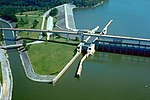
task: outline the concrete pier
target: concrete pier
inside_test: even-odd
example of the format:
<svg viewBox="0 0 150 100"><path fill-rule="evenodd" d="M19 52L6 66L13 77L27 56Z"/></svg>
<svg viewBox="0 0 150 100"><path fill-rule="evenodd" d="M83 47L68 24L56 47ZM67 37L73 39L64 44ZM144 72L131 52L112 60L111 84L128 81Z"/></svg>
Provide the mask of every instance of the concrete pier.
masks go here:
<svg viewBox="0 0 150 100"><path fill-rule="evenodd" d="M90 54L85 54L84 56L79 63L79 64L75 77L80 78L82 72L83 64L83 63L85 60L89 55Z"/></svg>
<svg viewBox="0 0 150 100"><path fill-rule="evenodd" d="M58 75L54 78L52 83L55 84L58 80L67 70L71 65L78 57L81 53L82 52L77 52L76 54L70 61L62 70Z"/></svg>

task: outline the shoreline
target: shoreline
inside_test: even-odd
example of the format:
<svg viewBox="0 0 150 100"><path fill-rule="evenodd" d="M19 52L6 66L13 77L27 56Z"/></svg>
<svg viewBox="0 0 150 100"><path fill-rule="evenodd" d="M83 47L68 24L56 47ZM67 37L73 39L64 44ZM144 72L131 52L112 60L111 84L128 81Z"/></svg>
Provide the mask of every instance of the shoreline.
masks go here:
<svg viewBox="0 0 150 100"><path fill-rule="evenodd" d="M72 60L69 60L67 64L64 66L62 70L61 69L57 75L44 75L38 74L35 72L34 71L34 70L31 63L30 59L27 52L25 51L24 53L20 52L20 56L22 63L23 66L27 77L33 81L40 82L49 82L53 84L54 85L58 80L67 70L70 66L76 59L80 54L81 53L75 53L77 54L70 59ZM71 5L73 7L68 6L71 8L69 9L70 13L69 14L72 16L72 20L70 21L74 21L70 23L74 24L71 26L74 26L73 28L75 28L75 22L74 19L73 8L75 8L73 4L73 6ZM65 15L65 19L67 18L66 17L68 17L68 13L66 12L65 11L65 8L64 11L65 12L66 14ZM67 24L68 24L68 29L69 27L70 28L68 23L67 23L66 22L66 20L65 20L65 26L67 29L66 25L67 27ZM62 7L67 5L65 4L63 5L58 6L58 7ZM27 58L28 59L24 58L26 54ZM46 12L46 13L50 11L51 9ZM43 14L46 15L48 14ZM57 8L56 6L55 8ZM51 78L48 78L49 77Z"/></svg>
<svg viewBox="0 0 150 100"><path fill-rule="evenodd" d="M65 73L70 66L76 59L80 54L78 53L69 60L67 64L64 66L62 70L61 69L57 75L45 75L37 74L34 70L31 63L30 58L28 55L27 51L24 52L19 52L20 54L20 58L22 62L23 67L27 77L31 80L33 81L40 82L49 82L53 84L55 84L58 79ZM47 16L47 12L48 12L52 9L48 10L43 16ZM44 23L43 21L41 29L42 28L43 28ZM57 7L61 7L64 5L61 5ZM73 13L72 9L70 9L72 12ZM17 44L19 42L18 40ZM57 8L56 6L55 8ZM74 22L73 24L75 24Z"/></svg>
<svg viewBox="0 0 150 100"><path fill-rule="evenodd" d="M35 73L34 69L33 68L29 57L27 51L25 51L23 52L18 50L19 54L22 64L24 71L26 75L30 80L38 82L52 82L52 81L55 76L53 75L42 75ZM15 43L19 44L23 42L22 41L20 40ZM24 48L23 46L22 48Z"/></svg>
<svg viewBox="0 0 150 100"><path fill-rule="evenodd" d="M53 78L51 77L51 78L47 80L46 81L44 77L46 77L46 80L49 75L45 75L40 75L35 73L30 61L30 58L27 56L28 61L29 59L30 65L29 63L30 67L30 71L28 72L25 66L28 66L24 64L26 64L23 59L23 56L20 52L20 58L22 62L22 64L24 68L26 75L28 78L34 81L43 82L54 82L54 83L63 75L73 62L80 54L78 52L69 62L68 64L67 62L67 64L59 73L55 78L53 75L50 75L51 76L53 76ZM74 27L71 27L74 28L77 26L75 24L73 11L74 9L83 8L90 8L88 7L77 7L74 5L70 5L74 7L70 7L70 9L69 9L71 13L72 19L72 23ZM71 29L72 28L69 26L71 24L67 23L66 22L69 20L69 19L67 11L66 12L65 10L69 10L65 8L64 11L65 11L65 21L66 24L65 25L67 29ZM91 7L96 7L102 4L101 2L96 5ZM42 21L42 23L41 30L44 26L42 25L44 25ZM39 77L43 77L44 79L44 80L40 78L39 80ZM43 15L43 19L45 19L45 17L44 17L45 15ZM38 76L34 77L32 76L36 75ZM51 9L47 11L48 13ZM31 73L35 75L29 75L31 74ZM27 54L27 53L25 54L26 56ZM56 8L58 7L53 7ZM66 5L65 3L64 5ZM45 20L44 21L45 23Z"/></svg>
<svg viewBox="0 0 150 100"><path fill-rule="evenodd" d="M104 1L100 1L100 2L93 6L86 6L78 7L76 6L77 7L73 9L84 9L91 8L95 8L104 4L106 2Z"/></svg>
<svg viewBox="0 0 150 100"><path fill-rule="evenodd" d="M20 58L22 62L23 67L27 77L33 81L40 82L49 82L53 84L55 84L58 80L67 70L70 66L76 59L81 54L77 52L75 56L68 62L58 74L59 75L41 75L36 73L33 68L29 57L27 52L25 50L25 53L21 53L20 51ZM76 25L75 24L73 10L78 8L74 5L70 5L64 4L62 5L61 5L53 8L63 7L64 5L64 10L63 8L65 15L64 14L65 18L65 25L66 29L69 29L76 28ZM72 21L71 23L73 27L70 27L69 20L71 19L69 19L70 17L68 16L71 16ZM50 12L51 9L47 11L43 16L47 16L47 13ZM44 22L46 21L42 22L42 24L41 28L43 28ZM26 61L24 57L26 55L27 57ZM67 10L69 9L69 12L71 13L68 14ZM66 7L67 5L68 7L67 9ZM44 19L46 18L44 17L43 17ZM49 77L51 78L48 78Z"/></svg>

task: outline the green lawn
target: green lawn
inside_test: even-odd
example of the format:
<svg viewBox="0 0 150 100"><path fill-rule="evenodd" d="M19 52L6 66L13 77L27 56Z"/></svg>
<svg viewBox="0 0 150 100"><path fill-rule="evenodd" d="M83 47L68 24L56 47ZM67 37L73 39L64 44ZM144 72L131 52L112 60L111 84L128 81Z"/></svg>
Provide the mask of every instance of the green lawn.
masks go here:
<svg viewBox="0 0 150 100"><path fill-rule="evenodd" d="M35 70L36 73L47 75L50 74L54 74L54 73L56 74L61 71L62 68L70 61L74 54L74 51L76 47L74 46L64 44L52 43L50 42L46 44L40 44L32 45L30 49L28 51L29 56L34 70Z"/></svg>
<svg viewBox="0 0 150 100"><path fill-rule="evenodd" d="M75 51L76 46L73 46L69 44L63 44L57 43L49 42L46 44L47 43L31 45L30 49L28 50L28 54L34 70L36 73L44 75L54 74L58 74L65 65L70 61L74 54L74 49ZM19 21L22 17L22 19L30 21L29 22L29 23L21 27L19 25L19 28L31 28L35 19L39 21L39 22L36 28L39 29L41 28L42 18L39 14L41 12L36 12L36 15L33 11L31 12L26 12L21 15L18 14L17 17ZM71 43L76 44L80 43L76 41L66 41L66 39L62 38L55 38L55 41ZM34 38L37 39L39 35L39 33L29 33L31 34L30 38ZM20 36L25 38L26 36L27 38L27 33L23 32L19 32ZM54 40L53 36L52 38L51 36L50 40ZM26 14L29 14L27 17ZM45 39L44 37L43 39Z"/></svg>
<svg viewBox="0 0 150 100"><path fill-rule="evenodd" d="M2 45L2 41L0 41L0 47Z"/></svg>
<svg viewBox="0 0 150 100"><path fill-rule="evenodd" d="M21 16L30 15L28 16L32 15L30 16L35 15L39 15L37 16L43 15L44 12L42 10L38 11L34 11L22 12L22 15L21 13L17 13L17 16L23 15Z"/></svg>
<svg viewBox="0 0 150 100"><path fill-rule="evenodd" d="M37 12L39 11L30 11L28 12L23 12L23 14L21 15L18 14L16 15L18 20L17 25L18 23L18 28L28 28L28 29L32 28L34 20L37 20L39 22L35 28L36 29L41 29L42 21L42 16L43 12L41 11ZM30 38L38 38L39 34L40 33L36 33L30 32L29 35L30 33ZM24 21L28 21L28 23L23 25L23 26L20 25L19 27L19 22L21 19L21 17ZM26 38L24 37L28 37L27 34L27 32L20 32L19 34L20 36ZM28 16L26 16L27 13Z"/></svg>

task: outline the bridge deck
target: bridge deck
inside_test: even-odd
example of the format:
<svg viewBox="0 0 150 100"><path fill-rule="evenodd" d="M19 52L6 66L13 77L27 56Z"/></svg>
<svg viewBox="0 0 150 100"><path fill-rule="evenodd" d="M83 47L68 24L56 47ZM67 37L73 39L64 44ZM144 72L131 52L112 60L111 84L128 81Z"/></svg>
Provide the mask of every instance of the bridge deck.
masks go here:
<svg viewBox="0 0 150 100"><path fill-rule="evenodd" d="M61 34L68 34L77 35L81 35L81 34L85 36L91 36L101 38L114 38L118 39L131 40L142 41L146 41L150 42L150 39L140 38L131 37L121 36L107 35L93 34L85 33L81 31L76 32L74 31L64 30L60 31L54 30L48 30L34 29L26 29L12 28L1 28L1 30L2 30L6 31L4 30L12 31L21 31L36 32L50 32L56 34L54 33ZM95 32L98 33L100 32Z"/></svg>
<svg viewBox="0 0 150 100"><path fill-rule="evenodd" d="M48 30L32 29L25 29L9 28L1 28L1 30L6 31L20 31L37 32L50 32L56 34L56 33L59 34L64 34L68 35L69 34L74 35L78 35L82 37L84 40L86 36L87 37L92 36L88 39L87 40L86 44L85 42L85 47L82 49L87 49L88 46L93 42L95 38L96 38L100 39L96 42L96 46L101 47L99 48L103 50L101 51L114 52L119 51L125 49L126 49L126 52L131 52L127 49L132 49L132 52L137 52L137 49L139 49L138 52L141 51L145 52L144 55L146 55L150 56L150 39L140 38L131 37L119 36L107 35L95 34L85 33L81 30L82 31L79 31L75 32L77 31L65 30L60 31L54 30ZM109 50L112 48L113 48L113 50ZM98 33L100 32L95 32Z"/></svg>

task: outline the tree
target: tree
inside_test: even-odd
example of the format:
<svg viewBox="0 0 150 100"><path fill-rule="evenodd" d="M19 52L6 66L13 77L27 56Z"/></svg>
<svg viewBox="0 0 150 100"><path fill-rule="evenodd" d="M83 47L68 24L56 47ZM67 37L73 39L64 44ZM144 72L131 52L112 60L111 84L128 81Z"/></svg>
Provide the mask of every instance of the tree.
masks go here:
<svg viewBox="0 0 150 100"><path fill-rule="evenodd" d="M17 22L17 17L15 16L16 10L14 9L12 9L12 7L7 6L9 7L6 6L2 8L0 8L0 12L1 18L6 19L4 20L8 20L13 22Z"/></svg>
<svg viewBox="0 0 150 100"><path fill-rule="evenodd" d="M35 19L33 22L33 24L32 28L35 28L39 22L39 21Z"/></svg>
<svg viewBox="0 0 150 100"><path fill-rule="evenodd" d="M23 27L25 22L24 21L22 17L19 22L19 24Z"/></svg>
<svg viewBox="0 0 150 100"><path fill-rule="evenodd" d="M27 17L28 17L28 14L24 15Z"/></svg>
<svg viewBox="0 0 150 100"><path fill-rule="evenodd" d="M27 41L25 40L23 40L23 46L26 47Z"/></svg>
<svg viewBox="0 0 150 100"><path fill-rule="evenodd" d="M49 14L49 15L53 17L57 15L58 14L58 10L59 9L55 8L51 10Z"/></svg>
<svg viewBox="0 0 150 100"><path fill-rule="evenodd" d="M42 34L43 37L46 37L46 43L45 41L46 45L48 42L47 38L47 34L48 33L44 32Z"/></svg>
<svg viewBox="0 0 150 100"><path fill-rule="evenodd" d="M43 32L42 35L43 37L47 37L47 33L45 32Z"/></svg>
<svg viewBox="0 0 150 100"><path fill-rule="evenodd" d="M25 40L23 40L23 45L26 51L28 51L30 48L31 44L29 45L27 45L27 41Z"/></svg>
<svg viewBox="0 0 150 100"><path fill-rule="evenodd" d="M5 19L6 20L12 21L13 22L17 22L18 21L16 16L13 14L1 14L1 18Z"/></svg>
<svg viewBox="0 0 150 100"><path fill-rule="evenodd" d="M18 25L22 27L26 24L30 23L29 22L28 19L22 18L18 21Z"/></svg>
<svg viewBox="0 0 150 100"><path fill-rule="evenodd" d="M20 15L23 15L23 12L21 12Z"/></svg>
<svg viewBox="0 0 150 100"><path fill-rule="evenodd" d="M27 11L40 10L40 9L43 10L47 10L54 7L65 3L69 3L74 4L78 7L85 7L89 6L90 7L95 5L101 2L102 1L107 1L105 0L0 0L0 16L2 12L3 13L9 12L7 13L11 14L13 13L13 15L14 15L19 12L19 13ZM57 15L57 13L54 14L55 15ZM53 16L53 13L52 15Z"/></svg>
<svg viewBox="0 0 150 100"><path fill-rule="evenodd" d="M56 34L57 38L61 38L61 35L60 34Z"/></svg>
<svg viewBox="0 0 150 100"><path fill-rule="evenodd" d="M75 41L80 41L79 38L80 37L75 37Z"/></svg>

